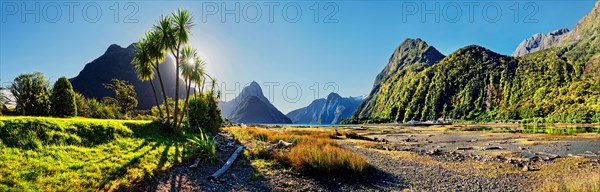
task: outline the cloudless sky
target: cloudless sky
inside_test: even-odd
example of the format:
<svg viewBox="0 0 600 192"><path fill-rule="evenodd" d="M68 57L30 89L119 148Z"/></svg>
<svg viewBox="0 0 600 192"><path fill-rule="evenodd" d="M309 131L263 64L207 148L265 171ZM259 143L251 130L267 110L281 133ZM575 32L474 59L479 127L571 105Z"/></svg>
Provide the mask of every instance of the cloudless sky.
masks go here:
<svg viewBox="0 0 600 192"><path fill-rule="evenodd" d="M383 69L395 48L406 38L420 38L447 55L460 48L472 44L480 45L499 53L510 55L521 41L537 33L548 33L556 29L565 27L572 28L578 20L590 11L595 1L563 1L344 1L340 2L314 1L267 2L259 1L212 1L208 2L194 1L173 2L165 1L126 2L120 1L88 1L84 2L66 1L0 1L0 81L4 87L21 73L44 72L51 82L62 76L75 77L84 66L104 53L110 44L116 44L125 47L137 41L158 19L162 14L168 14L178 8L187 8L194 14L195 24L190 42L208 62L207 71L219 81L224 93L221 99L230 100L246 85L255 80L262 86L264 94L284 113L308 105L313 99L325 97L333 90L344 96L356 96L367 95L372 87L375 76Z"/></svg>

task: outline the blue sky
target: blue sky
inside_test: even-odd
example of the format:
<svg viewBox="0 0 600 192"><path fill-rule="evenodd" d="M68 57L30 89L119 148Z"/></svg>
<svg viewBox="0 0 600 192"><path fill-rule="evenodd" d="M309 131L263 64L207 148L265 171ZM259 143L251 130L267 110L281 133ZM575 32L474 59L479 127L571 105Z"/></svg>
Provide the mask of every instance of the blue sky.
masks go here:
<svg viewBox="0 0 600 192"><path fill-rule="evenodd" d="M37 71L44 72L51 82L62 76L73 77L88 63L102 55L111 43L125 47L138 40L145 31L149 30L161 14L167 14L178 8L188 8L194 15L196 24L193 29L190 44L197 48L202 56L208 60L207 71L232 93L236 93L234 84L239 83L240 88L252 81L259 82L268 98L284 113L307 105L315 98L326 97L328 93L334 90L343 96L368 95L375 77L387 63L391 54L398 44L406 38L420 38L447 55L460 48L472 44L480 45L499 53L509 55L521 41L537 33L547 33L562 27L572 28L593 6L594 1L566 1L345 1L341 2L307 1L274 2L252 1L203 2L197 1L170 2L164 1L131 2L103 1L74 2L70 1L52 1L0 2L0 81L4 87L19 74ZM229 101L235 94L228 94L223 97Z"/></svg>

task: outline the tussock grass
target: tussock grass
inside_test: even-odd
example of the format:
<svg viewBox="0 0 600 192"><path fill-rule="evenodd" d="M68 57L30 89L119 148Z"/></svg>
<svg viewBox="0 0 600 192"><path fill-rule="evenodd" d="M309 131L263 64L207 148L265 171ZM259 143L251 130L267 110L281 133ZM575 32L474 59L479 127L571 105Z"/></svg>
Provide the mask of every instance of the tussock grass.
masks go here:
<svg viewBox="0 0 600 192"><path fill-rule="evenodd" d="M248 128L230 127L223 130L233 134L236 139L245 142L250 142L252 146L247 153L250 157L262 159L271 159L288 166L298 171L310 174L321 175L341 175L345 174L358 175L364 173L368 165L364 157L342 148L338 146L337 142L330 138L334 132L328 131L300 130L279 131L256 128ZM276 151L269 149L268 144L275 144L280 140L295 144L291 149Z"/></svg>
<svg viewBox="0 0 600 192"><path fill-rule="evenodd" d="M28 117L6 118L2 117L0 121L0 132L4 132L0 138L0 191L85 191L123 189L139 181L152 176L188 159L191 153L187 150L185 135L178 133L162 132L156 124L146 121L98 120L94 119L72 118L64 119L40 117Z"/></svg>
<svg viewBox="0 0 600 192"><path fill-rule="evenodd" d="M558 181L546 181L543 186L542 191L549 192L600 192L600 172L591 172L593 173L578 174L570 175L566 177L558 179Z"/></svg>
<svg viewBox="0 0 600 192"><path fill-rule="evenodd" d="M366 160L362 157L342 148L330 145L322 145L310 143L302 143L295 147L293 147L287 156L292 166L298 170L309 173L316 174L338 175L349 174L361 174L365 171L366 165Z"/></svg>

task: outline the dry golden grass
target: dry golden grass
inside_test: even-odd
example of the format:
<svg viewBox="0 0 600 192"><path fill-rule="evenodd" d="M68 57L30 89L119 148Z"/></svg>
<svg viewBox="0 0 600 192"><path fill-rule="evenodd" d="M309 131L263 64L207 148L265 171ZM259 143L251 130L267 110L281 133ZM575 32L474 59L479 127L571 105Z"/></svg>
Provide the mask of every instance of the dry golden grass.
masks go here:
<svg viewBox="0 0 600 192"><path fill-rule="evenodd" d="M587 173L581 173L570 175L566 177L557 178L553 179L549 179L545 181L541 191L550 192L600 192L600 172L591 172Z"/></svg>
<svg viewBox="0 0 600 192"><path fill-rule="evenodd" d="M362 174L366 169L367 163L364 157L339 147L336 141L330 138L337 133L330 131L304 130L293 130L283 131L269 130L255 127L251 128L230 127L223 130L230 133L237 139L243 142L248 142L251 147L247 154L254 158L269 158L291 167L298 171L314 174L337 175L341 173L356 174ZM274 144L281 140L295 144L290 150L271 151L267 146L268 143Z"/></svg>
<svg viewBox="0 0 600 192"><path fill-rule="evenodd" d="M310 143L302 143L295 147L293 147L287 156L292 166L298 170L305 172L320 174L318 173L332 174L336 174L336 175L348 173L353 174L362 174L365 170L367 164L365 158L342 148L326 144L322 145Z"/></svg>

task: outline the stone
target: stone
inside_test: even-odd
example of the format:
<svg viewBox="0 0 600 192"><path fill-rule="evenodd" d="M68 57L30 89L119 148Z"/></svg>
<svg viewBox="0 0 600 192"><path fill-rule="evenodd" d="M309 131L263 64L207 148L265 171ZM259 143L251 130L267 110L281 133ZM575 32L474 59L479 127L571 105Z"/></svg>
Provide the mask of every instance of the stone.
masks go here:
<svg viewBox="0 0 600 192"><path fill-rule="evenodd" d="M499 150L503 148L497 146L493 146L491 147L486 147L485 150Z"/></svg>

